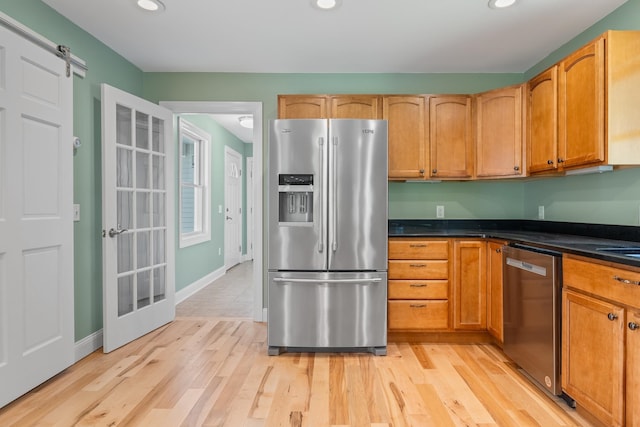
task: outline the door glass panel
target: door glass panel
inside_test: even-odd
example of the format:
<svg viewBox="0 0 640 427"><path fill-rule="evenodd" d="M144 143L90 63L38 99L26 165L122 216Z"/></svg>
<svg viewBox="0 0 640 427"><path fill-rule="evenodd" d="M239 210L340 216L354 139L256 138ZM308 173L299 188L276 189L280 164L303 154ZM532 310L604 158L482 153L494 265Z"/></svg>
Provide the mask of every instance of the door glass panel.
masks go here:
<svg viewBox="0 0 640 427"><path fill-rule="evenodd" d="M154 301L155 302L165 299L166 295L165 269L166 267L162 266L154 269L153 272Z"/></svg>
<svg viewBox="0 0 640 427"><path fill-rule="evenodd" d="M150 243L151 233L148 231L135 233L137 234L137 268L142 268L150 266L151 255L150 252Z"/></svg>
<svg viewBox="0 0 640 427"><path fill-rule="evenodd" d="M162 190L165 188L164 177L164 156L154 155L153 154L152 161L153 184L153 188L158 190Z"/></svg>
<svg viewBox="0 0 640 427"><path fill-rule="evenodd" d="M137 277L137 309L150 305L151 300L150 298L151 274L151 270L145 270L147 271L138 272Z"/></svg>
<svg viewBox="0 0 640 427"><path fill-rule="evenodd" d="M153 227L160 227L165 226L165 193L153 193Z"/></svg>
<svg viewBox="0 0 640 427"><path fill-rule="evenodd" d="M117 148L117 171L116 186L119 187L131 188L133 185L132 180L132 176L131 172L133 167L132 160L132 151L124 148Z"/></svg>
<svg viewBox="0 0 640 427"><path fill-rule="evenodd" d="M164 153L164 136L163 131L164 121L160 119L154 117L152 121L153 125L152 137L153 139L152 144L152 148L154 152Z"/></svg>
<svg viewBox="0 0 640 427"><path fill-rule="evenodd" d="M150 188L149 183L149 155L145 153L141 152L136 152L136 187L146 189Z"/></svg>
<svg viewBox="0 0 640 427"><path fill-rule="evenodd" d="M133 228L132 217L133 219L133 193L129 191L117 191L117 223L119 228L124 229L129 229Z"/></svg>
<svg viewBox="0 0 640 427"><path fill-rule="evenodd" d="M154 230L154 238L153 242L154 246L154 264L160 264L165 262L165 230Z"/></svg>
<svg viewBox="0 0 640 427"><path fill-rule="evenodd" d="M133 275L128 275L126 276L118 278L118 316L121 316L125 314L133 312Z"/></svg>
<svg viewBox="0 0 640 427"><path fill-rule="evenodd" d="M150 193L146 192L138 192L137 195L137 205L136 203L137 219L136 228L148 228L151 226L150 222L151 218L150 211Z"/></svg>
<svg viewBox="0 0 640 427"><path fill-rule="evenodd" d="M136 147L143 149L149 149L149 116L146 114L140 112L136 112Z"/></svg>
<svg viewBox="0 0 640 427"><path fill-rule="evenodd" d="M117 236L117 247L118 251L117 256L117 272L120 273L127 272L133 270L133 233L124 233Z"/></svg>
<svg viewBox="0 0 640 427"><path fill-rule="evenodd" d="M130 146L132 145L132 126L131 128L132 120L132 111L130 108L118 105L116 107L116 143L118 144Z"/></svg>

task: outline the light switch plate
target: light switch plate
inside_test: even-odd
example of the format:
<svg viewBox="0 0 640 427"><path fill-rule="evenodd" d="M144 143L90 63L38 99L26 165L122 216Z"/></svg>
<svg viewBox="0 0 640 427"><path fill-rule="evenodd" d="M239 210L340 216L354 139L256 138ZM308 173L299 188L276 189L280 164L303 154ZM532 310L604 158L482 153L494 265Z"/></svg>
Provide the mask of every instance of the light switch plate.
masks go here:
<svg viewBox="0 0 640 427"><path fill-rule="evenodd" d="M444 218L445 216L444 206L440 205L436 206L436 217L439 218Z"/></svg>
<svg viewBox="0 0 640 427"><path fill-rule="evenodd" d="M545 216L545 211L544 206L538 206L538 218L539 220L543 220Z"/></svg>

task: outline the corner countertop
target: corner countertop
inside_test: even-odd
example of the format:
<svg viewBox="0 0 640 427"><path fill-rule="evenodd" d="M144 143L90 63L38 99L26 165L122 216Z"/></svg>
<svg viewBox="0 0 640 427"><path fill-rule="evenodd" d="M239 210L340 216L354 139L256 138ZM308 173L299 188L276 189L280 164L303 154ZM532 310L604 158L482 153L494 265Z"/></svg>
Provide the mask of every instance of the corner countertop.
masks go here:
<svg viewBox="0 0 640 427"><path fill-rule="evenodd" d="M636 267L640 267L640 257L607 252L602 248L620 248L635 249L640 255L640 227L612 225L524 220L405 220L389 219L388 237L433 237L454 238L459 237L474 238L489 238L498 239L525 246L529 246L564 253L569 253Z"/></svg>

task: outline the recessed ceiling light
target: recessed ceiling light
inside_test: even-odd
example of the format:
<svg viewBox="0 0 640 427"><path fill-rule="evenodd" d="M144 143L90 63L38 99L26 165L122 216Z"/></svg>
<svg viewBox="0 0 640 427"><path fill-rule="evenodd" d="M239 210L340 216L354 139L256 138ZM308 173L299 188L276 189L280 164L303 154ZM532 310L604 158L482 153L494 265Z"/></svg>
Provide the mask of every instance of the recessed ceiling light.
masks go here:
<svg viewBox="0 0 640 427"><path fill-rule="evenodd" d="M342 1L343 0L311 0L311 4L316 8L320 9L321 10L330 10L335 9L341 5Z"/></svg>
<svg viewBox="0 0 640 427"><path fill-rule="evenodd" d="M147 11L156 12L160 12L164 10L165 10L165 5L159 0L137 0L137 5L141 8Z"/></svg>
<svg viewBox="0 0 640 427"><path fill-rule="evenodd" d="M488 4L489 7L495 9L500 9L509 7L515 4L517 0L490 0Z"/></svg>

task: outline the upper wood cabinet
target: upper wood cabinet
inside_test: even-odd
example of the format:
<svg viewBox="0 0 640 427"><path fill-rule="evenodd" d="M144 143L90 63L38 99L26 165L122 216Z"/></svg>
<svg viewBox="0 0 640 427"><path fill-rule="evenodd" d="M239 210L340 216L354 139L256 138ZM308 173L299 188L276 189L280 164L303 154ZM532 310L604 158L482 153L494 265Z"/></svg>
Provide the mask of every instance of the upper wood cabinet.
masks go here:
<svg viewBox="0 0 640 427"><path fill-rule="evenodd" d="M558 67L554 65L529 81L527 85L527 140L528 173L533 173L551 171L557 169L557 149L558 145L557 128L558 115L557 110L557 71Z"/></svg>
<svg viewBox="0 0 640 427"><path fill-rule="evenodd" d="M282 119L319 118L382 119L382 106L381 97L377 95L278 95L278 118Z"/></svg>
<svg viewBox="0 0 640 427"><path fill-rule="evenodd" d="M320 119L329 117L328 100L326 96L318 95L278 95L278 119Z"/></svg>
<svg viewBox="0 0 640 427"><path fill-rule="evenodd" d="M471 96L462 95L429 96L429 135L430 157L430 177L438 179L445 178L471 178L473 174L473 161L474 157L473 142L472 109Z"/></svg>
<svg viewBox="0 0 640 427"><path fill-rule="evenodd" d="M489 178L523 176L525 169L523 164L524 118L523 93L524 85L518 85L485 92L474 96L474 113L476 132L475 131L476 176L480 178Z"/></svg>
<svg viewBox="0 0 640 427"><path fill-rule="evenodd" d="M400 179L425 178L426 156L428 145L425 136L426 119L425 110L425 98L421 96L383 96L383 118L388 120L388 175L390 179Z"/></svg>
<svg viewBox="0 0 640 427"><path fill-rule="evenodd" d="M528 82L528 151L529 173L558 171L600 165L640 165L639 135L640 131L640 105L637 101L640 95L640 31L608 31Z"/></svg>

